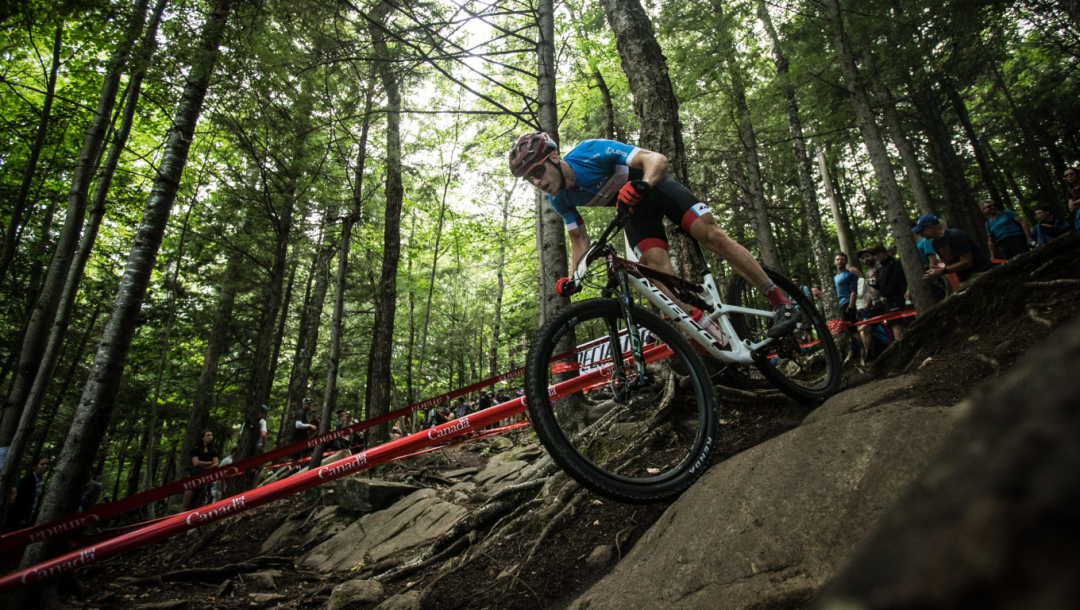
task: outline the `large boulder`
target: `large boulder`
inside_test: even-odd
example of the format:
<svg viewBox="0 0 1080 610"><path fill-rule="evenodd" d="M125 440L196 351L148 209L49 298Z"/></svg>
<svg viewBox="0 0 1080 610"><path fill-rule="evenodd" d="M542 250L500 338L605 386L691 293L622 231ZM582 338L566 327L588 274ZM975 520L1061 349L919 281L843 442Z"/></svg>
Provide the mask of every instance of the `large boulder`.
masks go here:
<svg viewBox="0 0 1080 610"><path fill-rule="evenodd" d="M334 498L337 504L348 510L367 512L372 512L383 509L401 498L417 491L420 487L402 483L350 476L341 479L334 483Z"/></svg>
<svg viewBox="0 0 1080 610"><path fill-rule="evenodd" d="M853 410L804 425L715 466L668 510L612 571L571 605L575 609L629 608L734 609L796 606L812 597L819 585L834 574L883 512L921 472L953 422L949 407L912 408L908 403L897 409L882 403L871 410Z"/></svg>
<svg viewBox="0 0 1080 610"><path fill-rule="evenodd" d="M982 387L957 409L964 414L923 477L883 517L875 533L865 541L838 576L821 593L819 608L894 609L961 608L1063 609L1080 607L1080 529L1077 525L1077 506L1080 499L1080 387L1076 371L1080 356L1080 319L1060 328L1020 360L1009 372Z"/></svg>
<svg viewBox="0 0 1080 610"><path fill-rule="evenodd" d="M317 546L301 561L302 565L322 571L349 570L358 565L369 565L401 552L422 547L449 530L467 512L463 508L439 499L433 489L422 489L402 498L388 509L366 515L336 535Z"/></svg>

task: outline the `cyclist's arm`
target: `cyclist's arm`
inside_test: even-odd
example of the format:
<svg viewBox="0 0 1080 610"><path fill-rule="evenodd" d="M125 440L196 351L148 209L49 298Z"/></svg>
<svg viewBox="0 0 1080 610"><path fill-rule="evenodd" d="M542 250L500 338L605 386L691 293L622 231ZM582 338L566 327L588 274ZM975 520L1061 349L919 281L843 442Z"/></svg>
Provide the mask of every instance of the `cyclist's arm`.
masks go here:
<svg viewBox="0 0 1080 610"><path fill-rule="evenodd" d="M571 251L571 266L568 273L571 277L576 270L581 258L587 250L591 242L585 225L582 220L574 229L568 229L568 234L570 239Z"/></svg>
<svg viewBox="0 0 1080 610"><path fill-rule="evenodd" d="M643 180L654 186L666 175L669 163L667 157L662 154L643 149L639 149L630 161L629 166L644 171Z"/></svg>

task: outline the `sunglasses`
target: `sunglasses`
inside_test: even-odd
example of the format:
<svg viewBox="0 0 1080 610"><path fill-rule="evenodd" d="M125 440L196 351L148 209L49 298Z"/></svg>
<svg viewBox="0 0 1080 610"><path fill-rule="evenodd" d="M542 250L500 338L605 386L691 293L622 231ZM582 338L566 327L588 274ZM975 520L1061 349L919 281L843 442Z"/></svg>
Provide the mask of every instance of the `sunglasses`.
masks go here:
<svg viewBox="0 0 1080 610"><path fill-rule="evenodd" d="M542 178L546 172L546 168L544 163L541 163L529 171L526 175L526 177L538 180Z"/></svg>

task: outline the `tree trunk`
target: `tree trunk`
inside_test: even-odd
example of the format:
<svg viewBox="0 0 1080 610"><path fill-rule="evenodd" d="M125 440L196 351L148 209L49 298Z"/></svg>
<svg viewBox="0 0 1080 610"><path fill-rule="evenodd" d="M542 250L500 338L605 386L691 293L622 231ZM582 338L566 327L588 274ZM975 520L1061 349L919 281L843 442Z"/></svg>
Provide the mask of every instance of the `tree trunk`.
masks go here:
<svg viewBox="0 0 1080 610"><path fill-rule="evenodd" d="M138 0L124 35L124 39L109 60L94 116L87 129L72 180L65 219L43 287L38 297L23 341L16 375L9 393L0 426L0 446L10 445L23 413L56 321L56 314L70 279L69 272L77 253L81 251L80 236L82 232L88 192L95 169L94 164L110 122L121 77L134 41L142 30L148 0ZM66 325L65 321L59 325L61 343Z"/></svg>
<svg viewBox="0 0 1080 610"><path fill-rule="evenodd" d="M959 120L968 138L982 176L985 187L994 203L1002 210L1005 206L1001 196L996 186L994 173L977 133L971 121L966 104L947 75L941 74L939 80L942 89L952 104Z"/></svg>
<svg viewBox="0 0 1080 610"><path fill-rule="evenodd" d="M421 335L419 358L417 368L417 379L423 379L423 367L425 358L429 327L432 301L436 277L437 265L440 253L441 241L447 204L448 189L452 182L454 171L454 156L457 150L458 138L457 128L455 125L455 136L451 151L450 164L445 178L443 190L441 196L439 218L437 224L429 286L425 309L424 323Z"/></svg>
<svg viewBox="0 0 1080 610"><path fill-rule="evenodd" d="M20 185L16 195L0 255L0 286L4 281L16 252L21 234L19 230L37 169L38 160L44 147L50 121L60 60L64 24L62 20L58 25L55 32L51 67L48 75L45 94L34 141L30 149ZM0 432L1 444L5 444L9 437Z"/></svg>
<svg viewBox="0 0 1080 610"><path fill-rule="evenodd" d="M33 316L45 316L45 308L52 308L53 319L49 334L23 405L16 434L12 440L9 455L21 456L33 430L58 364L80 286L104 216L106 198L122 152L130 134L143 78L156 44L156 31L167 0L159 0L147 26L134 63L121 123L110 146L104 163L100 169L90 204L90 211L81 236L69 234L72 220L67 219L43 290ZM77 249L69 260L62 286L54 286L54 270L59 269L63 249L71 238L77 239ZM89 185L75 186L81 180L89 180L84 177L75 179L69 199L68 214L75 208L85 207L85 190ZM127 34L135 38L141 28L146 6L144 2L139 5L143 13L134 15ZM91 145L85 143L79 159L81 163L98 155ZM111 87L114 97L117 83L107 84L103 86L103 96ZM93 172L94 168L81 165L76 173ZM52 301L43 304L41 299L50 299L59 290L58 302ZM92 125L88 131L87 140L97 128ZM14 474L5 474L0 477L0 484L9 479L3 478ZM99 104L99 112L103 112L103 104ZM78 224L83 225L81 216ZM24 342L24 355L27 348Z"/></svg>
<svg viewBox="0 0 1080 610"><path fill-rule="evenodd" d="M213 321L205 349L200 374L197 383L181 446L185 452L195 446L206 428L213 401L214 390L221 357L228 343L229 332L231 327L235 300L243 264L243 254L236 250L231 250L223 273L219 281L219 293ZM178 478L187 476L185 467L177 473Z"/></svg>
<svg viewBox="0 0 1080 610"><path fill-rule="evenodd" d="M496 297L494 307L494 316L492 332L492 342L489 357L489 376L494 377L499 373L497 360L500 338L502 319L502 308L505 286L505 271L507 244L509 239L508 232L508 226L512 196L519 182L514 179L505 193L501 205L502 222L500 231L497 238L497 244L498 254L496 271L497 277ZM495 391L495 383L490 388Z"/></svg>
<svg viewBox="0 0 1080 610"><path fill-rule="evenodd" d="M543 193L537 190L534 201L536 221L539 281L538 285L540 325L570 304L569 298L560 297L554 293L554 286L558 279L569 275L566 249L565 226L560 216L554 210ZM557 88L555 66L554 0L538 0L537 7L538 23L537 46L538 52L537 75L538 109L537 116L540 129L548 133L556 142L560 142L556 101Z"/></svg>
<svg viewBox="0 0 1080 610"><path fill-rule="evenodd" d="M144 212L137 231L116 299L90 374L50 485L42 499L39 521L46 522L74 513L83 491L82 472L96 452L111 415L144 297L152 274L161 242L183 173L189 149L219 52L219 48L232 7L232 0L215 0L202 27L192 63ZM60 536L28 547L24 555L20 567L33 565L67 548L68 536Z"/></svg>
<svg viewBox="0 0 1080 610"><path fill-rule="evenodd" d="M1037 127L1039 120L1031 121L1027 120L1023 111L1019 108L999 70L994 67L993 72L997 84L1004 96L1019 130L1028 151L1029 159L1033 163L1036 182L1039 187L1041 198L1048 203L1063 204L1059 197L1053 178L1047 171L1041 154ZM1065 163L1059 154L1055 156L1056 148L1047 147L1049 153L1057 175L1062 175L1065 170ZM989 141L986 145L988 154L993 162L994 156ZM998 167L1004 170L1000 163L995 163Z"/></svg>
<svg viewBox="0 0 1080 610"><path fill-rule="evenodd" d="M393 382L391 370L397 293L396 286L397 269L400 256L400 217L403 201L400 129L401 105L398 76L392 70L393 64L381 60L376 66L387 97L387 136L385 169L386 179L383 254L381 274L377 290L377 301L368 364L367 386L365 395L366 417L370 419L388 412ZM387 59L391 57L384 31L373 26L371 32L377 57ZM389 427L385 424L367 430L367 447L373 447L389 439ZM374 22L385 24L392 5L384 0L371 10Z"/></svg>
<svg viewBox="0 0 1080 610"><path fill-rule="evenodd" d="M891 91L879 77L870 80L873 94L878 97L892 142L899 152L920 216L934 214L934 207L930 192L922 173L921 165L914 147L908 138ZM873 75L877 73L872 51L866 47L862 49L864 68Z"/></svg>
<svg viewBox="0 0 1080 610"><path fill-rule="evenodd" d="M743 70L738 61L734 46L730 41L724 45L725 57L730 77L744 159L751 212L759 254L766 267L779 271L783 268L776 246L768 211L757 148L756 135L751 121L746 96L745 84L742 77Z"/></svg>
<svg viewBox="0 0 1080 610"><path fill-rule="evenodd" d="M639 124L639 146L665 155L669 161L668 173L688 187L688 172L678 111L678 102L672 87L665 58L653 32L652 25L639 0L600 0L608 22L614 34L621 63L634 99L634 108ZM680 275L689 279L699 279L691 255L693 251L688 238L670 231L668 237L672 257Z"/></svg>
<svg viewBox="0 0 1080 610"><path fill-rule="evenodd" d="M162 342L162 350L148 416L148 426L152 432L150 436L147 452L147 459L152 463L152 458L158 450L157 443L159 434L157 421L161 387L165 370L168 360L172 328L175 320L177 283L184 252L191 213L197 200L197 194L193 199L184 218L180 239L173 265L171 280L167 278L167 313L165 330ZM154 484L154 468L148 468L141 490L153 489ZM149 519L156 519L155 502L147 506Z"/></svg>
<svg viewBox="0 0 1080 610"><path fill-rule="evenodd" d="M42 452L47 439L60 408L68 394L84 355L90 337L94 335L97 320L100 314L102 304L102 300L95 300L95 307L93 312L66 371L62 378L62 382L56 393L51 409L48 413L40 431L38 440L31 452L29 463L36 463Z"/></svg>
<svg viewBox="0 0 1080 610"><path fill-rule="evenodd" d="M912 301L917 311L924 312L935 303L929 287L922 279L924 271L910 228L910 220L905 208L886 150L875 120L863 82L858 72L844 29L839 0L825 0L826 12L829 18L832 36L862 135L872 161L891 230L898 249L898 254L907 278Z"/></svg>
<svg viewBox="0 0 1080 610"><path fill-rule="evenodd" d="M327 374L324 391L324 403L323 408L324 420L329 421L329 417L336 405L337 389L341 343L344 296L347 284L348 261L353 223L359 221L363 215L363 180L367 154L367 145L373 101L373 93L369 85L367 92L362 130L358 144L359 150L351 213L343 219L335 288L334 308L331 320L331 331L328 358ZM321 463L324 446L319 444L313 451L310 468L317 468Z"/></svg>
<svg viewBox="0 0 1080 610"><path fill-rule="evenodd" d="M779 37L775 29L764 0L758 0L757 12L770 39L779 83L784 101L789 130L799 178L799 191L801 196L815 264L815 276L824 295L826 315L830 319L840 318L838 302L834 291L829 288L833 282L831 271L832 267L826 236L822 226L820 209L810 161L802 128L799 107L789 75L789 64L781 46Z"/></svg>
<svg viewBox="0 0 1080 610"><path fill-rule="evenodd" d="M978 208L966 179L963 164L952 144L952 131L942 118L944 109L936 92L932 88L914 89L913 85L908 86L912 89L910 96L919 114L928 143L927 149L929 160L936 170L942 190L942 210L947 224L977 238L981 222L976 216Z"/></svg>
<svg viewBox="0 0 1080 610"><path fill-rule="evenodd" d="M841 251L847 255L849 260L854 260L857 249L848 220L843 213L844 204L837 184L830 171L824 150L818 152L817 160L829 200L832 214L837 233Z"/></svg>
<svg viewBox="0 0 1080 610"><path fill-rule="evenodd" d="M330 266L336 246L332 242L321 246L315 257L310 275L314 277L314 284L308 299L304 303L304 310L297 340L294 373L295 377L290 380L290 393L302 394L308 385L312 362L316 351L328 287ZM325 432L332 421L324 411L320 418L320 433ZM303 396L298 396L293 398L301 400Z"/></svg>

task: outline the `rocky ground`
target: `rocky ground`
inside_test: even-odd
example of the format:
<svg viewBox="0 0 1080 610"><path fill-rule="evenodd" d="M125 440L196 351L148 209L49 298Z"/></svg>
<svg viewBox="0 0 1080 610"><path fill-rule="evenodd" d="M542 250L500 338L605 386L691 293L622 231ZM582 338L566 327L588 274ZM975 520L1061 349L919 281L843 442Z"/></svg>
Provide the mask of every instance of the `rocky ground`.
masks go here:
<svg viewBox="0 0 1080 610"><path fill-rule="evenodd" d="M1030 347L1080 311L1080 235L1070 243L1004 267L919 319L906 339L883 355L874 371L851 370L846 376L847 390L815 410L800 408L781 398L723 390L718 462L695 487L671 506L626 506L582 492L553 469L529 430L416 456L80 571L77 588L69 582L64 602L78 608L394 608L594 608L608 607L795 608L808 606L822 584L835 575L884 513L925 470L977 386L997 382Z"/></svg>

